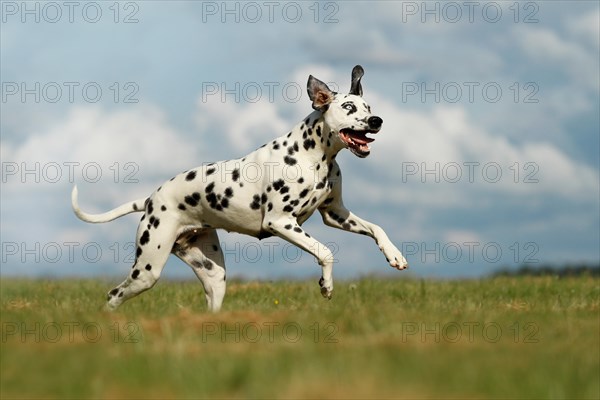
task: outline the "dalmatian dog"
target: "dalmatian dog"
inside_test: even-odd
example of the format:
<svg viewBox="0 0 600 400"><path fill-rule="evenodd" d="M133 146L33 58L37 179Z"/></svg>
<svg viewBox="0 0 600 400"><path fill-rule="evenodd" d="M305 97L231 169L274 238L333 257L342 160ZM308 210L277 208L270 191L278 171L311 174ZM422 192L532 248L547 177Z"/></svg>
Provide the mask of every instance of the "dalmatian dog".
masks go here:
<svg viewBox="0 0 600 400"><path fill-rule="evenodd" d="M112 311L127 300L151 288L157 281L171 252L189 265L203 284L208 309L214 312L220 310L226 289L226 272L224 259L217 233L218 228L249 235L261 239L274 236L284 239L316 257L323 271L319 282L321 294L329 300L332 296L333 286L332 271L334 260L332 252L302 228L303 223L318 209L326 225L372 237L392 267L401 270L408 266L401 252L392 243L382 228L360 218L345 208L342 199L342 175L335 156L345 147L361 159L371 154L369 144L375 140L367 135L379 133L383 122L381 118L372 114L370 106L362 99L361 79L365 71L358 64L352 71L350 94L339 94L311 75L308 79L307 89L314 111L289 132L242 158L209 164L183 172L162 185L148 197L126 203L106 213L90 215L79 208L77 186L72 190L72 207L77 217L89 223L104 223L133 212L143 212L137 232L135 261L126 280L107 293L107 308Z"/></svg>

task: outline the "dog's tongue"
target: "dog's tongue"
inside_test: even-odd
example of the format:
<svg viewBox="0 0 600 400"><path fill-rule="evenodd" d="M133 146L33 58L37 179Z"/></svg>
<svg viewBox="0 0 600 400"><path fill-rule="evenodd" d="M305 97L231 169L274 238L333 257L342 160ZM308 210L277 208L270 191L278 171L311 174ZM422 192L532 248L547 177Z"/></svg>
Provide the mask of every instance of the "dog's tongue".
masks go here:
<svg viewBox="0 0 600 400"><path fill-rule="evenodd" d="M374 141L375 139L368 137L364 134L360 134L348 133L347 135L352 138L352 140L356 143L363 145L365 145Z"/></svg>

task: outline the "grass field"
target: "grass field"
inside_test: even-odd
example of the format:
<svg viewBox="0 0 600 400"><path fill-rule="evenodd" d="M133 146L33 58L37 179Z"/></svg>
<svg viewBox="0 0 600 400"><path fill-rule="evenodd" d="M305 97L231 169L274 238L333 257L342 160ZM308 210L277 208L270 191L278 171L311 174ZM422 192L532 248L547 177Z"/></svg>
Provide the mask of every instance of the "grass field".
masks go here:
<svg viewBox="0 0 600 400"><path fill-rule="evenodd" d="M463 281L380 280L370 279L337 283L333 301L322 300L316 282L230 283L223 311L217 315L206 314L199 282L160 282L155 288L126 304L113 315L100 310L111 283L99 280L66 280L48 281L4 279L1 283L1 398L329 398L483 398L498 399L581 398L598 399L600 374L599 321L600 290L598 278L521 277Z"/></svg>

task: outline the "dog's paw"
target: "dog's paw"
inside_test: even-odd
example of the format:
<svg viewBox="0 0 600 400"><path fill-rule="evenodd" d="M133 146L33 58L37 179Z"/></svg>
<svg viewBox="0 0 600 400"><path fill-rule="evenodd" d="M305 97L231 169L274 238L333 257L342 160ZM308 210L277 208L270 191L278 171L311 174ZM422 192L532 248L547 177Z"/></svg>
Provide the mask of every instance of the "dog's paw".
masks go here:
<svg viewBox="0 0 600 400"><path fill-rule="evenodd" d="M398 249L393 246L389 248L383 248L382 250L390 266L394 268L399 270L403 270L408 268L408 263L402 254Z"/></svg>
<svg viewBox="0 0 600 400"><path fill-rule="evenodd" d="M106 299L107 300L105 304L104 305L103 310L108 312L112 312L116 310L121 302L120 303L120 298L117 297L118 290L119 289L115 288L108 293Z"/></svg>
<svg viewBox="0 0 600 400"><path fill-rule="evenodd" d="M328 299L329 300L332 298L333 288L332 282L328 285L325 284L325 280L322 276L320 280L319 279L319 284L321 288L321 293L323 297Z"/></svg>

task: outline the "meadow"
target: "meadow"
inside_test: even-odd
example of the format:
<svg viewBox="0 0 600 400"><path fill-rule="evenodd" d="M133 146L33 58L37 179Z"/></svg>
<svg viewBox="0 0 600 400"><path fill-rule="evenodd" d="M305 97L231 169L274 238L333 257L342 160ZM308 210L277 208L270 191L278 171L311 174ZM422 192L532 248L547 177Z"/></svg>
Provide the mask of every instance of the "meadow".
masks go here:
<svg viewBox="0 0 600 400"><path fill-rule="evenodd" d="M599 331L600 280L591 276L559 278L547 277L500 277L477 280L449 281L368 278L337 283L332 301L322 299L316 282L230 282L222 313L214 315L206 312L200 283L160 281L154 289L130 301L113 314L102 310L105 295L113 282L102 280L37 280L3 279L0 285L0 318L2 326L0 398L296 398L368 398L599 399L600 362Z"/></svg>

